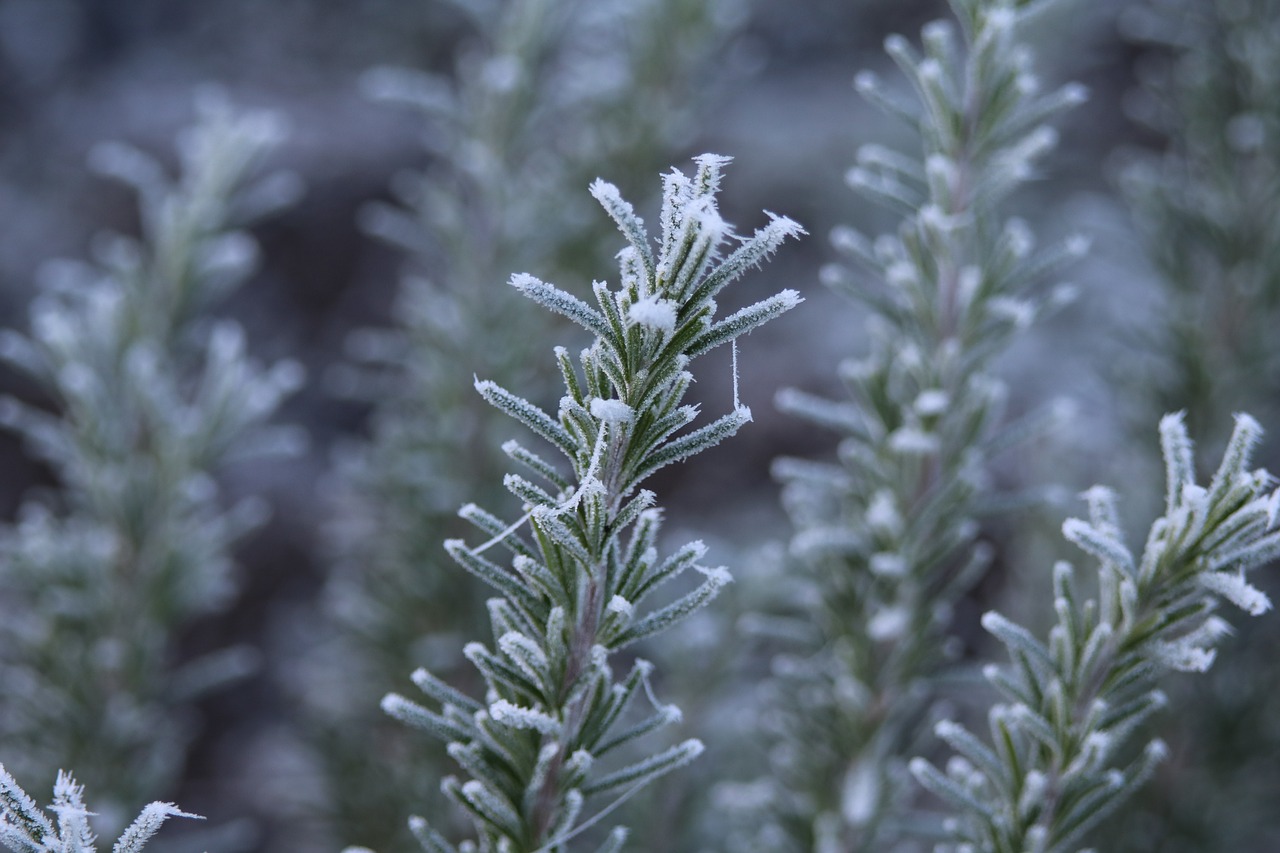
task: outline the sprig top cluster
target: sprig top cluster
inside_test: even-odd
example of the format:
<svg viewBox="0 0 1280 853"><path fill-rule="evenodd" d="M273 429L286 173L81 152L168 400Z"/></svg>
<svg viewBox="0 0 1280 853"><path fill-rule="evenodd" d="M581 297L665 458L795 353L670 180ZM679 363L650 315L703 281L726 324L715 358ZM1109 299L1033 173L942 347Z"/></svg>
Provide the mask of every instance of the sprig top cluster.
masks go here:
<svg viewBox="0 0 1280 853"><path fill-rule="evenodd" d="M581 819L585 799L611 793L623 796L699 754L702 745L693 739L655 754L621 748L680 716L674 708L656 703L649 685L650 664L637 660L623 679L614 678L608 661L613 652L670 626L711 600L729 579L727 570L700 565L706 548L695 541L660 559L656 545L661 515L653 493L639 486L653 471L719 443L751 419L749 410L735 399L732 411L697 429L684 431L697 417L697 408L682 403L693 377L687 369L694 358L763 324L801 301L795 291L785 291L718 320L715 301L721 290L802 230L788 218L776 217L729 252L724 247L733 235L714 202L726 158L703 155L692 178L675 171L665 177L659 247L654 253L642 222L614 186L599 180L590 189L627 238L616 289L597 281L594 305L528 275L515 275L511 283L524 295L579 324L595 337L575 362L564 347L555 350L566 388L555 416L491 381L477 381L479 394L536 433L569 461L570 473L515 441L503 449L537 479L510 473L504 484L524 504L525 514L512 525L471 504L461 513L491 538L477 547L456 539L445 544L453 559L502 594L489 602L496 650L474 642L464 650L486 680L484 702L472 700L420 669L414 680L441 708L437 712L393 694L383 702L386 710L443 738L471 780L446 779L444 789L471 817L479 834L479 850L563 850L568 839L604 815ZM704 575L695 589L663 606L645 606L651 592L691 568ZM430 851L454 850L438 833L417 821L415 831ZM627 708L635 695L645 694L654 708L633 722ZM494 562L484 553L499 543L513 555L509 568ZM614 830L605 848L621 845L625 831Z"/></svg>

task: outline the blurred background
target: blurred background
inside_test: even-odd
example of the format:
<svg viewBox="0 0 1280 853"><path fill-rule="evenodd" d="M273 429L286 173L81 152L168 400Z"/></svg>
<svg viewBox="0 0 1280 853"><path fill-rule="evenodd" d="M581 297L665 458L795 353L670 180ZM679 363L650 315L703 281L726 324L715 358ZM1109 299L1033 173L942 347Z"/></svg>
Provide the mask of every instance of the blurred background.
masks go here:
<svg viewBox="0 0 1280 853"><path fill-rule="evenodd" d="M476 20L444 0L219 0L0 0L0 306L5 327L23 330L42 264L57 257L85 257L96 232L137 232L135 199L84 168L89 151L102 140L125 140L173 166L172 140L191 121L196 90L215 84L239 107L271 109L285 119L290 133L266 166L300 174L306 189L301 200L252 229L261 247L260 271L218 310L245 325L252 352L266 361L290 357L305 365L309 381L278 417L306 428L311 445L302 457L223 471L226 494L265 494L273 509L271 520L238 546L239 595L231 606L182 629L175 656L246 642L263 653L259 672L199 702L199 727L176 790L160 794L230 830L211 849L307 851L354 843L306 816L325 796L304 730L299 668L326 617L335 525L342 526L334 459L370 437L372 405L343 392L341 376L353 330L397 326L403 253L367 235L358 224L371 203L390 201L397 174L434 167L420 113L368 99L360 81L371 67L398 66L451 76L480 41ZM671 518L672 534L706 537L718 560L734 567L788 534L768 465L778 454L819 455L830 446L773 411L772 396L784 384L837 394L834 364L860 350L859 309L820 286L817 271L831 259L826 234L842 222L874 234L894 222L849 191L842 179L860 145L906 138L855 94L851 80L864 67L894 79L881 44L894 31L916 38L923 23L948 13L938 0L747 0L718 4L715 37L673 97L676 114L646 178L607 174L652 222L662 164L685 167L691 156L708 150L734 157L723 200L726 217L745 231L761 225L765 207L801 221L811 237L784 250L737 298L793 287L806 295L805 306L742 342L743 396L757 420L735 440L662 477L655 487ZM1080 298L1020 342L1005 364L1014 415L1064 397L1076 406L1071 425L997 472L1010 485L1054 482L1066 496L1098 479L1113 483L1147 464L1116 453L1129 439L1116 384L1099 362L1120 353L1112 318L1150 311L1153 274L1116 187L1117 163L1135 150L1160 148L1162 138L1127 115L1147 49L1121 34L1127 3L1063 2L1038 24L1037 70L1047 87L1080 80L1092 97L1062 122L1060 151L1019 205L1043 241L1080 231L1094 239L1094 253L1073 271ZM53 475L6 432L0 434L0 513L12 519L24 494L53 485ZM730 367L710 360L697 394L711 413L728 407ZM0 367L0 390L40 403L39 391L9 367ZM1042 555L1044 548L1005 533L1010 554ZM1025 526L1052 536L1064 509ZM475 584L441 556L439 566L460 584ZM999 574L981 595L998 598L1004 582ZM52 780L27 779L28 792L45 791ZM458 363L449 367L465 378L480 368ZM669 699L685 704L674 675ZM285 791L302 805L279 807ZM523 334L519 320L504 334Z"/></svg>

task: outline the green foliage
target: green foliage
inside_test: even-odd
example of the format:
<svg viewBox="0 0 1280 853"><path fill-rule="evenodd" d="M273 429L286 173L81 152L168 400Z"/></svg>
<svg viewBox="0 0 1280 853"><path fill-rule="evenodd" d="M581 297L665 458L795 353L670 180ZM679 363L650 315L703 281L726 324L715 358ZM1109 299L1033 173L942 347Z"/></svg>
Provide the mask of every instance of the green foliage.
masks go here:
<svg viewBox="0 0 1280 853"><path fill-rule="evenodd" d="M461 511L489 539L476 547L453 539L445 547L456 562L502 595L488 602L496 648L472 642L463 651L485 680L484 702L475 701L419 669L414 682L432 701L432 709L393 693L382 702L387 712L448 742L448 752L470 778L444 780L443 790L473 821L482 851L565 850L567 842L608 813L610 804L584 819L586 804L604 794L621 798L697 756L703 747L696 739L633 759L621 747L680 718L677 709L656 702L650 684L651 664L636 660L624 678L615 677L609 660L622 648L665 629L709 602L730 579L727 570L701 565L706 548L696 541L660 560L656 546L661 517L654 494L639 485L655 470L714 446L750 420L750 412L735 399L732 412L689 432L698 408L681 402L694 377L686 370L694 357L788 310L801 300L788 290L722 320L715 319L718 292L801 230L794 222L778 216L722 257L731 230L719 215L715 199L725 158L704 154L692 179L676 171L665 176L659 251L655 255L642 222L613 186L598 180L592 190L630 244L619 254L620 285L594 284L595 306L527 275L515 275L511 284L525 296L571 318L595 338L575 362L564 347L556 350L566 390L555 416L489 380L475 383L481 397L537 434L570 462L571 474L514 441L503 448L544 483L508 473L503 484L524 503L524 514L511 525L472 505ZM666 603L642 606L652 593L691 568L703 576L694 588ZM426 850L453 850L441 836L419 823L415 831ZM485 552L499 546L511 553L509 568L491 560ZM632 699L644 695L652 709L632 709ZM605 849L622 842L620 831L613 832Z"/></svg>
<svg viewBox="0 0 1280 853"><path fill-rule="evenodd" d="M1279 494L1267 472L1248 468L1261 428L1242 415L1229 442L1218 430L1225 411L1274 407L1280 133L1280 11L1275 0L1134 0L1129 33L1154 44L1135 106L1169 144L1160 157L1140 158L1123 179L1166 292L1156 316L1128 314L1145 355L1141 388L1125 387L1144 423L1173 408L1160 425L1169 493L1141 555L1126 546L1114 498L1098 487L1062 532L1100 564L1096 588L1063 562L1053 571L1051 628L989 612L981 622L1010 660L981 670L1000 697L981 736L965 716L978 673L961 659L973 644L964 620L1002 543L980 523L1011 500L996 491L1000 454L1038 430L1054 411L1010 423L996 364L1025 331L1070 296L1054 276L1087 248L1082 237L1044 248L1011 210L1057 140L1049 123L1084 97L1078 85L1044 92L1031 69L1029 25L1053 0L951 0L955 23L928 24L918 47L895 35L885 45L902 72L901 88L859 74L855 88L908 127L910 152L864 145L846 183L901 219L894 232L872 239L843 226L831 232L841 258L821 278L859 303L867 332L838 372L849 393L837 401L789 389L779 407L839 439L834 460L780 459L774 467L794 529L765 613L743 618L771 643L763 707L750 705L763 659L741 655L748 679L707 673L718 626L691 640L680 678L641 659L704 629L692 620L731 580L700 541L670 548L650 477L734 435L752 417L735 392L728 412L705 419L687 402L692 361L797 305L790 289L720 317L721 292L801 229L780 216L744 238L721 220L717 198L724 157L697 157L696 173L666 175L657 247L621 190L592 176L609 172L628 192L689 138L716 77L710 61L743 20L734 0L458 0L428 13L466 30L447 75L379 68L363 80L369 95L412 108L422 121L424 166L396 177L391 202L364 210L361 225L407 254L394 329L357 332L332 386L371 407L370 440L342 459L335 477L328 599L337 622L310 626L318 653L274 667L307 692L311 763L327 789L315 838L437 853L552 853L623 848L630 825L665 822L636 847L806 851L911 850L1066 853L1092 841L1125 850L1270 849L1264 813L1277 786L1274 642L1241 632L1251 648L1214 668L1198 701L1159 690L1168 670L1207 671L1226 639L1223 599L1257 615L1271 604L1246 574L1280 553ZM193 699L256 665L243 647L180 663L174 633L226 605L235 589L231 547L263 514L259 501L226 508L215 479L228 462L297 446L297 433L265 425L301 376L295 365L257 366L238 328L208 312L250 272L257 250L242 228L290 195L289 180L250 178L279 132L273 120L210 102L180 144L179 177L125 146L100 147L93 164L139 192L141 237L97 239L93 263L56 265L32 308L30 334L0 333L0 355L32 379L36 402L0 401L0 421L21 434L61 487L30 498L0 536L0 749L10 768L37 778L69 765L104 799L91 828L80 785L60 772L48 815L0 768L0 845L19 851L93 851L96 833L120 835L119 853L141 849L176 807L155 802L126 828L132 809L176 783L196 727ZM682 714L664 699L695 678L710 729L743 735L742 762L767 751L768 774L756 783L717 786L714 808L696 793L725 766L667 777L703 752L701 741L667 736ZM298 844L280 775L254 808L271 816L265 844ZM1226 456L1207 488L1198 485L1189 432ZM617 282L578 287L614 250L609 220L625 237ZM745 553L765 536L728 502L716 505ZM588 347L554 349L562 393L543 349L554 328L572 328ZM654 800L643 818L618 817L641 789ZM493 640L463 644L485 611ZM376 700L410 673L417 693ZM1102 453L1124 456L1111 435L1088 433ZM702 838L686 838L685 817L699 810ZM1097 344L1096 330L1077 326L1081 351ZM1157 712L1167 703L1183 709L1171 726ZM483 584L460 583L446 556ZM1128 822L1102 823L1128 805Z"/></svg>
<svg viewBox="0 0 1280 853"><path fill-rule="evenodd" d="M1063 852L1077 849L1090 830L1128 798L1167 751L1162 741L1150 740L1137 758L1128 756L1135 730L1167 701L1156 683L1169 670L1204 672L1213 662L1218 641L1231 629L1214 611L1223 599L1255 616L1271 608L1268 598L1246 581L1246 573L1280 555L1280 533L1274 530L1280 498L1269 472L1248 469L1261 429L1252 418L1240 415L1220 467L1207 488L1196 484L1191 443L1180 415L1163 418L1160 429L1168 478L1165 514L1152 525L1143 553L1136 557L1123 543L1114 496L1097 486L1088 493L1089 520L1069 519L1062 528L1065 536L1100 562L1098 595L1087 599L1078 591L1073 568L1063 562L1054 569L1054 609L1058 617L1045 644L1024 628L993 611L985 615L982 625L1006 646L1011 664L984 672L1005 701L990 710L990 746L953 721L939 722L935 732L959 754L941 771L921 758L910 768L921 783L961 814L942 850L1026 851Z"/></svg>
<svg viewBox="0 0 1280 853"><path fill-rule="evenodd" d="M424 804L436 786L435 774L422 772L431 759L365 700L389 690L418 665L446 673L464 662L450 658L457 639L485 618L479 588L455 584L439 543L467 530L455 508L467 498L490 506L500 499L509 423L473 392L469 370L538 398L551 391L555 371L539 367L552 320L534 313L504 283L512 269L535 268L564 281L583 278L607 259L608 227L580 190L605 169L627 184L649 179L684 133L697 101L689 81L716 79L708 64L737 26L727 3L690 0L517 0L499 4L459 4L471 28L450 76L393 68L374 69L361 81L370 97L411 110L420 118L429 167L396 176L393 204L374 204L361 212L364 229L406 254L409 264L395 303L396 328L360 330L348 340L350 362L333 375L341 393L373 403L370 442L350 452L342 466L328 598L341 626L334 659L322 665L346 670L340 694L311 696L321 730L319 749L332 783L328 820L338 838L382 848L406 842L402 815ZM371 760L368 733L372 728L376 755L410 755L404 763Z"/></svg>
<svg viewBox="0 0 1280 853"><path fill-rule="evenodd" d="M104 236L95 265L64 264L52 269L31 313L30 337L7 331L0 340L0 354L29 375L58 408L57 414L7 398L0 415L53 470L62 488L51 501L28 500L19 522L0 533L0 744L11 767L51 779L58 766L69 766L112 799L107 824L123 818L120 806L161 792L181 767L194 724L185 709L194 697L252 666L252 652L233 648L173 667L173 635L187 620L223 608L234 588L230 547L266 513L260 499L223 509L214 476L228 462L296 448L296 432L264 425L277 406L301 381L300 367L288 361L264 369L248 357L243 332L234 322L209 320L207 308L245 278L256 260L256 245L239 227L288 199L295 191L287 176L250 181L252 170L281 133L277 119L264 113L236 114L216 95L200 103L200 121L180 139L181 175L172 181L150 157L120 145L103 146L93 156L98 170L132 184L141 199L142 237Z"/></svg>
<svg viewBox="0 0 1280 853"><path fill-rule="evenodd" d="M1162 135L1163 152L1134 158L1122 173L1121 184L1143 237L1162 303L1136 336L1144 345L1140 376L1122 376L1132 420L1146 422L1163 411L1182 409L1203 447L1216 447L1225 439L1222 412L1245 408L1267 421L1275 418L1278 367L1274 336L1280 292L1280 241L1273 212L1280 203L1280 109L1272 93L1280 82L1280 5L1270 0L1205 3L1175 1L1134 5L1123 21L1127 34L1143 44L1142 88L1130 96L1131 113ZM1203 678L1170 689L1179 715L1159 728L1174 754L1136 801L1116 843L1133 850L1267 849L1273 845L1278 826L1268 792L1280 784L1274 762L1261 759L1280 749L1273 684L1280 675L1271 651L1280 633L1273 619L1242 625L1232 653Z"/></svg>
<svg viewBox="0 0 1280 853"><path fill-rule="evenodd" d="M865 145L847 179L855 189L905 216L897 232L872 241L844 226L832 233L836 248L869 273L861 277L838 265L824 270L824 279L869 307L870 354L839 367L852 399L836 402L791 390L779 398L782 409L842 437L837 463L779 459L774 471L785 484L784 501L796 529L789 551L804 580L796 595L799 623L787 632L806 641L783 659L773 688L772 810L763 828L752 813L747 832L780 849L876 849L895 834L911 795L903 770L936 694L926 683L949 665L954 647L947 637L954 607L988 568L992 549L979 541L976 514L990 493L989 460L1028 428L1003 423L1004 386L991 374L991 364L1015 336L1060 299L1043 281L1085 248L1081 238L1037 251L1028 225L1001 212L1007 197L1034 175L1037 162L1057 137L1043 122L1084 97L1078 85L1043 94L1031 70L1018 27L1042 3L1017 11L1009 2L954 3L962 31L941 20L925 27L923 57L896 35L885 46L914 88L916 103L898 103L868 71L856 81L863 94L907 120L921 139L917 156Z"/></svg>

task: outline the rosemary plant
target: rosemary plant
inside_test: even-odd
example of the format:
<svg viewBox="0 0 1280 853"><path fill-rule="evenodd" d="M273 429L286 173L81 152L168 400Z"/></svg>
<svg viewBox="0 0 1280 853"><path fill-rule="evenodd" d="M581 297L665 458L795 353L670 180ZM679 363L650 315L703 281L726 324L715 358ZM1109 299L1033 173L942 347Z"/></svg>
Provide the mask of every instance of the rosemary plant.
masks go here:
<svg viewBox="0 0 1280 853"><path fill-rule="evenodd" d="M476 396L459 363L533 396L551 388L554 372L537 368L550 323L523 312L523 302L502 284L511 269L539 269L558 279L586 277L604 261L608 235L579 189L607 167L627 185L660 169L687 126L694 104L692 80L715 79L706 66L736 26L724 3L699 0L517 0L500 4L457 4L472 13L476 44L463 51L451 78L397 69L375 69L364 81L371 95L420 112L431 166L395 180L396 204L373 206L363 216L367 230L406 252L411 266L400 287L394 329L362 330L350 338L351 361L337 374L344 392L364 395L374 406L369 444L356 449L344 466L334 569L328 597L341 622L341 697L311 697L332 706L317 713L325 733L316 749L332 781L329 824L338 837L383 849L406 841L400 817L429 797L436 774L422 771L432 757L363 699L392 689L406 672L423 665L450 676L457 638L485 619L479 590L456 588L441 563L440 541L465 532L454 508L467 497L489 505L502 498L499 431L508 423ZM370 759L369 729L383 754L415 753L415 760L391 764ZM552 208L558 212L554 228L542 220Z"/></svg>
<svg viewBox="0 0 1280 853"><path fill-rule="evenodd" d="M1063 562L1054 567L1056 621L1046 643L999 613L987 612L982 625L1007 647L1011 665L987 667L985 676L1006 700L989 712L992 745L986 745L957 722L940 721L935 732L958 752L942 772L922 758L910 765L917 779L960 813L948 826L953 843L940 850L1075 851L1087 833L1141 785L1167 750L1160 740L1150 740L1135 759L1129 752L1135 729L1167 702L1157 680L1169 670L1203 672L1213 663L1217 643L1231 628L1214 611L1222 599L1256 616L1271 608L1266 596L1247 582L1246 572L1280 555L1280 533L1274 530L1280 497L1269 472L1248 469L1261 429L1250 416L1240 415L1219 469L1206 489L1196 483L1192 446L1180 414L1166 416L1159 426L1167 473L1166 513L1153 524L1140 559L1123 543L1114 495L1100 486L1088 491L1089 520L1069 519L1063 535L1100 562L1098 596L1086 600L1077 590L1074 568Z"/></svg>
<svg viewBox="0 0 1280 853"><path fill-rule="evenodd" d="M1142 89L1131 98L1134 113L1168 141L1164 153L1137 159L1122 174L1122 182L1143 235L1163 301L1145 324L1146 359L1140 377L1129 376L1121 386L1133 402L1133 420L1146 422L1163 411L1183 409L1192 432L1209 448L1224 440L1220 412L1241 408L1274 417L1280 358L1272 332L1280 316L1280 236L1273 212L1280 204L1280 107L1273 95L1280 82L1280 5L1272 0L1206 3L1169 0L1134 5L1124 19L1128 33L1144 43ZM1233 653L1201 680L1183 682L1173 693L1173 701L1185 710L1160 728L1176 760L1165 763L1135 804L1118 842L1127 850L1270 849L1280 843L1280 826L1270 793L1280 785L1280 771L1273 758L1280 750L1275 684L1280 672L1272 650L1280 636L1275 620L1260 620L1243 627Z"/></svg>
<svg viewBox="0 0 1280 853"><path fill-rule="evenodd" d="M750 420L750 411L735 399L733 410L699 429L683 431L697 416L697 408L681 402L692 380L690 361L785 312L801 300L788 290L715 321L717 295L801 228L778 216L722 258L722 248L731 235L715 204L725 158L703 154L692 179L675 170L664 178L660 249L655 255L642 222L613 185L597 180L590 189L626 237L617 289L594 283L596 307L524 273L510 280L517 291L585 328L595 339L575 362L563 346L555 350L566 391L555 417L488 379L475 384L484 400L523 424L569 460L571 474L513 440L503 450L543 484L509 473L503 485L524 503L525 514L511 524L470 503L460 513L490 538L476 547L451 539L444 547L460 565L502 594L488 602L496 648L470 642L464 652L485 680L483 702L471 698L420 668L413 679L439 710L390 693L382 703L387 712L448 742L448 752L471 779L446 778L441 788L473 820L479 851L565 851L569 841L609 813L610 803L586 817L588 801L611 797L616 801L699 755L701 743L692 739L627 763L628 745L679 718L676 708L656 702L650 683L651 664L635 659L624 677L615 677L610 661L619 650L665 629L709 602L730 579L727 570L702 566L706 548L695 541L660 559L656 546L661 517L653 493L639 486L651 473L721 442ZM691 568L703 575L698 586L662 606L643 606L650 593ZM459 850L419 818L411 826L426 851ZM627 710L638 694L653 705L633 722ZM512 554L509 569L485 554L498 545ZM615 827L601 849L621 847L627 831Z"/></svg>
<svg viewBox="0 0 1280 853"><path fill-rule="evenodd" d="M7 763L24 774L52 779L58 767L71 767L107 797L103 828L123 827L124 807L165 791L181 768L194 725L189 702L203 691L247 671L252 655L238 647L173 666L173 635L186 621L226 605L234 588L230 547L266 511L258 498L223 509L213 475L234 459L297 447L295 432L264 425L282 398L300 384L300 368L288 361L264 370L247 356L244 334L236 324L207 318L209 305L244 279L254 264L257 248L240 226L287 199L289 178L250 179L251 171L281 133L274 115L235 112L217 97L200 101L198 123L181 138L181 175L173 182L152 158L119 144L99 148L92 161L100 171L133 185L141 200L142 238L107 237L97 244L97 264L64 264L53 270L31 311L31 336L6 331L0 339L0 355L29 375L60 410L56 414L8 398L0 409L0 419L53 468L62 488L48 500L29 499L17 524L0 530L0 739Z"/></svg>
<svg viewBox="0 0 1280 853"><path fill-rule="evenodd" d="M54 788L53 819L47 816L0 765L0 843L15 853L97 853L96 836L91 828L89 818L94 815L87 810L83 800L84 790L69 774L59 772ZM170 817L200 818L199 816L183 812L171 803L154 802L147 806L123 832L113 847L113 853L138 853Z"/></svg>
<svg viewBox="0 0 1280 853"><path fill-rule="evenodd" d="M1020 430L1002 422L1004 388L992 373L992 363L1018 333L1058 302L1061 291L1045 287L1045 279L1086 247L1081 237L1038 250L1027 224L1002 212L1008 196L1035 174L1037 161L1054 146L1055 134L1044 122L1084 98L1079 85L1041 93L1019 27L1046 4L955 0L961 31L941 20L924 28L924 57L895 35L886 47L912 84L918 103L899 103L869 71L856 78L863 94L915 128L923 150L917 156L865 145L847 179L855 189L905 216L897 233L870 241L847 227L833 231L835 247L870 272L869 280L837 265L824 270L824 279L867 305L870 354L840 366L852 399L838 403L793 390L779 396L782 410L841 435L838 463L781 458L774 468L796 531L789 550L802 578L792 619L768 622L799 648L776 658L764 723L772 734L771 780L763 784L768 809L748 815L746 832L759 844L782 850L876 850L894 836L911 794L905 764L936 695L928 682L946 666L955 641L947 639L954 605L986 570L992 549L980 541L975 516L992 490L987 477L991 457L1017 438Z"/></svg>

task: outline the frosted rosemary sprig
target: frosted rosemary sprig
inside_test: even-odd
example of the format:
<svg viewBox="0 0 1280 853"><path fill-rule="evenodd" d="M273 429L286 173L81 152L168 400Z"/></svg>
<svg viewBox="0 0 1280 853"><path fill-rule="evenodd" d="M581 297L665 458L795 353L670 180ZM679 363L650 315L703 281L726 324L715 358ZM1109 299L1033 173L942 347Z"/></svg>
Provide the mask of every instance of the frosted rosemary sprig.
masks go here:
<svg viewBox="0 0 1280 853"><path fill-rule="evenodd" d="M365 701L394 687L416 666L429 665L444 673L456 638L484 618L482 595L454 584L438 544L467 530L454 511L466 499L488 506L504 498L500 477L507 463L499 436L510 423L480 399L460 365L536 398L551 390L556 372L539 356L554 319L528 315L521 297L503 285L511 270L536 269L555 281L587 278L609 258L599 248L611 244L610 229L581 188L606 168L623 187L635 185L663 167L717 74L709 62L733 33L735 22L705 0L513 0L501 3L457 3L473 23L450 75L381 67L363 79L368 94L419 116L430 166L396 176L392 186L395 202L363 211L364 228L405 254L407 265L395 312L396 328L360 330L349 338L350 362L334 374L341 391L373 402L370 443L355 449L341 471L332 578L326 599L340 620L341 689L309 696L323 731L317 750L332 781L328 820L338 838L385 850L406 843L401 817L431 794L436 774L423 771L426 755L405 764L405 777L369 757L368 730L386 752L412 750L404 731Z"/></svg>
<svg viewBox="0 0 1280 853"><path fill-rule="evenodd" d="M766 824L751 814L748 833L781 849L879 849L898 829L891 824L911 802L904 764L934 696L926 681L947 663L945 638L954 604L986 570L991 550L977 541L975 514L989 493L988 459L1020 435L1002 420L1004 389L989 367L1012 339L1059 299L1044 280L1085 248L1081 238L1038 250L1028 225L1003 213L1005 199L1035 174L1037 161L1054 146L1055 134L1044 122L1084 97L1079 85L1042 93L1019 29L1044 3L953 2L961 30L942 20L924 28L922 56L898 35L885 45L914 88L914 103L898 103L869 71L856 78L862 94L910 122L922 145L918 155L865 145L847 179L855 189L905 216L897 232L871 241L847 227L833 232L836 248L871 275L856 275L841 265L825 269L823 278L870 308L870 355L840 366L852 399L837 402L787 390L778 400L782 409L842 436L838 463L783 459L774 466L796 531L789 550L804 576L798 623L786 633L804 639L799 649L777 661L768 722L775 740Z"/></svg>
<svg viewBox="0 0 1280 853"><path fill-rule="evenodd" d="M240 326L206 316L211 302L241 282L255 265L256 245L239 227L291 195L288 178L252 179L252 172L282 132L276 117L263 113L237 114L216 95L200 101L198 123L180 137L180 174L175 181L150 156L120 145L102 146L92 156L98 170L130 184L140 195L141 237L102 236L96 264L64 263L52 269L31 310L30 336L9 331L0 336L0 355L30 375L59 412L7 399L0 408L0 421L19 432L56 473L62 489L46 501L28 500L17 524L0 532L0 754L17 771L51 779L59 766L71 767L115 807L103 810L107 826L124 817L122 806L160 794L181 768L193 726L188 705L194 696L250 667L251 653L234 648L174 666L172 636L186 621L224 606L233 590L230 549L237 537L260 521L265 509L257 498L224 509L214 478L225 463L258 453L288 450L299 442L292 432L264 425L279 403L300 382L300 368L285 361L265 370L249 359Z"/></svg>
<svg viewBox="0 0 1280 853"><path fill-rule="evenodd" d="M72 776L60 770L54 787L53 818L46 815L0 764L0 845L17 853L97 853L96 836L89 825L94 813L88 811L83 800L84 786L78 785ZM197 815L183 812L172 803L154 802L144 808L134 821L126 827L113 847L113 853L135 853L141 851L169 817L201 818Z"/></svg>
<svg viewBox="0 0 1280 853"><path fill-rule="evenodd" d="M1062 528L1065 536L1100 562L1098 596L1086 599L1078 592L1073 567L1063 562L1054 567L1055 621L1046 643L999 613L986 613L982 625L1007 647L1011 664L987 667L984 674L1005 700L990 710L991 745L987 745L956 722L939 722L935 732L957 752L943 772L921 758L911 762L915 777L960 814L950 825L952 843L939 850L1040 851L1052 853L1077 849L1091 830L1141 785L1167 750L1159 739L1148 742L1137 759L1132 757L1136 728L1167 702L1156 683L1169 670L1203 672L1213 663L1217 641L1231 629L1214 611L1223 599L1255 616L1271 608L1266 596L1247 582L1246 573L1280 555L1280 534L1274 528L1280 497L1268 472L1248 469L1261 429L1250 416L1240 415L1220 466L1207 488L1196 484L1192 446L1180 414L1164 417L1159 428L1168 477L1165 514L1152 525L1143 553L1136 557L1123 542L1114 496L1101 486L1088 491L1089 520L1069 519Z"/></svg>
<svg viewBox="0 0 1280 853"><path fill-rule="evenodd" d="M730 231L715 206L724 158L704 154L692 179L675 170L664 178L660 249L653 252L643 224L615 187L597 179L591 190L630 244L620 253L620 285L593 284L594 305L528 275L515 275L511 283L525 296L571 319L595 337L575 361L564 347L555 350L567 391L554 415L489 380L475 383L483 398L533 431L571 464L569 472L515 441L503 448L536 479L509 473L504 485L524 503L524 515L511 524L472 504L460 511L488 540L479 546L452 539L445 547L456 561L501 594L488 602L495 646L469 643L464 651L487 685L483 702L469 698L422 669L414 674L415 684L433 701L431 709L393 693L382 702L387 712L448 742L448 752L470 779L446 778L442 790L472 818L481 851L561 851L578 832L607 815L607 805L694 758L703 748L695 739L633 759L630 746L640 737L679 719L678 710L653 699L648 662L636 661L622 678L615 677L609 661L616 651L666 629L710 601L730 578L726 569L702 566L706 547L695 541L660 559L656 545L661 516L653 493L638 487L652 472L718 444L750 420L750 411L735 399L732 411L690 432L698 408L681 402L693 378L687 369L694 358L778 316L801 300L789 290L716 320L716 298L721 290L802 229L779 216L722 256ZM659 607L645 604L652 592L691 568L703 577L694 589ZM419 818L411 827L428 852L455 848ZM511 554L510 566L500 565L487 553L499 545ZM618 849L627 833L615 828L603 849ZM638 696L652 706L644 712L630 707Z"/></svg>

